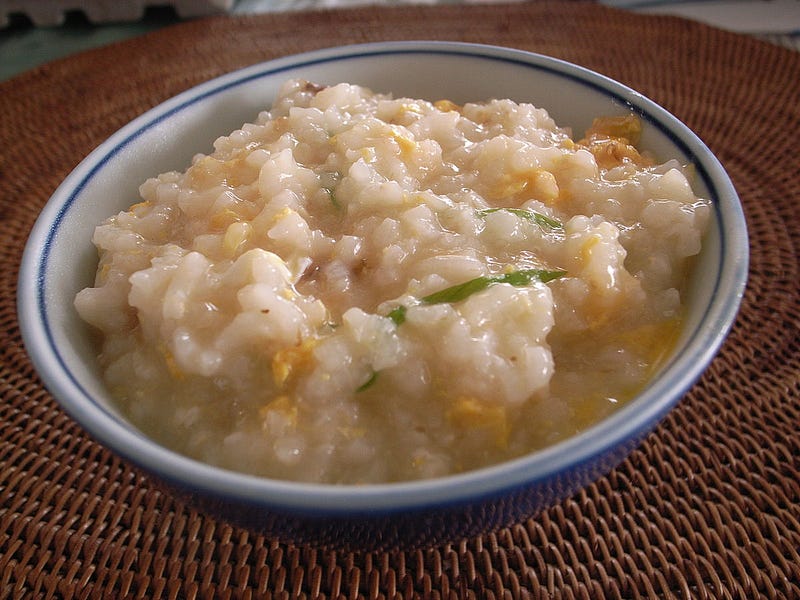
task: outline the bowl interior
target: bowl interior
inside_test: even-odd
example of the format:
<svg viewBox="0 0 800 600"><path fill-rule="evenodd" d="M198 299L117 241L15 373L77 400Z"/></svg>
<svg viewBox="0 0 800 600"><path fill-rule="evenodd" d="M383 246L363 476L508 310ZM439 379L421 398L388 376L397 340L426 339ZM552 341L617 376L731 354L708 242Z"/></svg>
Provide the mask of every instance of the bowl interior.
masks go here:
<svg viewBox="0 0 800 600"><path fill-rule="evenodd" d="M89 431L114 446L106 426L110 419L130 430L104 389L96 366L96 346L90 332L74 311L72 301L77 291L92 284L97 258L91 239L94 227L109 216L138 201L138 186L147 178L168 170L185 170L194 154L211 152L213 140L236 129L269 106L280 85L289 78L301 77L323 84L347 82L365 85L377 91L436 100L444 97L458 103L504 97L532 103L548 110L558 124L581 134L595 116L638 112L646 123L641 144L661 158L673 157L696 166L695 193L714 199L715 211L697 268L688 299L687 325L667 370L673 380L652 393L659 394L676 386L678 397L699 374L727 332L741 296L746 268L746 240L740 208L734 191L718 162L693 134L670 115L640 95L595 73L553 59L505 49L446 43L396 43L332 49L256 65L216 79L184 93L142 115L96 149L58 189L40 217L26 251L20 281L20 316L27 347L48 388ZM606 431L637 425L619 411ZM663 414L664 404L651 408L650 422L658 409ZM635 412L638 399L622 410Z"/></svg>

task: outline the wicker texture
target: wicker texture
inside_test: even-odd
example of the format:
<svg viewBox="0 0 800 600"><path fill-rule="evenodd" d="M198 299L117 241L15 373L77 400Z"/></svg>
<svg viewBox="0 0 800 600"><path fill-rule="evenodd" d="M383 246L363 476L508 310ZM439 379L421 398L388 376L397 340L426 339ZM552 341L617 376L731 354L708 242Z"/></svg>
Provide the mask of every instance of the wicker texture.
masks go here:
<svg viewBox="0 0 800 600"><path fill-rule="evenodd" d="M198 20L40 67L0 86L0 393L0 598L411 598L800 598L800 143L800 53L676 18L639 16L588 3L549 3L358 9ZM632 456L611 474L534 519L480 538L413 552L355 554L294 547L238 529L196 513L151 486L146 479L91 440L58 407L39 382L22 347L15 307L16 278L23 244L37 214L59 182L98 143L135 116L181 90L232 69L287 54L344 43L410 38L462 40L511 46L560 57L600 71L643 92L685 121L714 151L731 174L745 208L751 235L751 273L741 313L719 356L682 402Z"/></svg>

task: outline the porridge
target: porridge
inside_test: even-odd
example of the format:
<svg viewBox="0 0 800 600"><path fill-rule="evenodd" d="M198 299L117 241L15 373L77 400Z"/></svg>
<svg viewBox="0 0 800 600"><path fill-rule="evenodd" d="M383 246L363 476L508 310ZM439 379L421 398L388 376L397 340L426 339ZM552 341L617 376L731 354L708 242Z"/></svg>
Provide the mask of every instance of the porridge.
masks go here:
<svg viewBox="0 0 800 600"><path fill-rule="evenodd" d="M285 83L272 107L215 144L211 154L196 156L185 172L167 172L142 183L141 201L97 227L93 239L100 256L94 285L79 292L75 304L80 315L103 335L99 359L106 382L124 414L150 437L184 454L221 467L275 478L330 483L366 483L428 478L482 467L550 445L597 422L642 389L680 334L683 290L693 255L698 254L711 207L691 190L690 168L673 160L661 164L636 148L642 123L635 116L599 118L579 141L557 126L545 110L505 99L465 104L390 97L348 83L325 87L294 79Z"/></svg>

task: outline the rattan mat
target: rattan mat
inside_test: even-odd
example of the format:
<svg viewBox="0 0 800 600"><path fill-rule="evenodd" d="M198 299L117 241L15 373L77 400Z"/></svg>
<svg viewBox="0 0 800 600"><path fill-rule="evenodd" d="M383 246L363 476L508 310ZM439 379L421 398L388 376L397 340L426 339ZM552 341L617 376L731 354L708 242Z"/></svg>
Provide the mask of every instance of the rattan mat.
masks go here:
<svg viewBox="0 0 800 600"><path fill-rule="evenodd" d="M40 67L0 85L0 353L0 598L404 598L408 597L543 598L800 598L800 272L800 53L676 18L639 16L587 3L494 4L468 6L360 8L332 11L198 20ZM365 554L297 547L240 530L191 511L92 441L61 411L40 384L23 349L15 313L16 278L23 243L37 213L62 178L99 142L141 112L186 88L237 67L296 52L346 43L408 38L461 40L504 45L545 53L596 69L641 91L673 112L702 137L730 172L745 207L751 233L751 275L742 311L717 360L667 419L623 465L572 498L530 520L480 538L422 550Z"/></svg>

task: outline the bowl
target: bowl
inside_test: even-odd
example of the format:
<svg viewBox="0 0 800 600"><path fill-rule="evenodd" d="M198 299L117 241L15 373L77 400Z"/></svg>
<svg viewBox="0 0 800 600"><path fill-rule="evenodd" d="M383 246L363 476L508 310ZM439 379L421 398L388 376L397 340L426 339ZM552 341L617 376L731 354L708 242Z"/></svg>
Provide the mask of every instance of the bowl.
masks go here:
<svg viewBox="0 0 800 600"><path fill-rule="evenodd" d="M66 411L96 440L143 471L151 480L193 507L236 525L298 544L366 550L420 547L468 538L523 520L569 496L618 465L634 449L697 380L717 352L736 315L746 282L748 247L744 217L735 189L718 160L688 127L646 97L602 75L561 60L508 48L449 42L401 42L346 46L286 57L245 68L201 84L148 111L110 137L81 162L54 193L33 227L22 261L18 291L18 311L25 346L47 389ZM91 240L94 227L107 217L128 207L145 178L171 169L184 170L196 152L209 152L214 139L238 128L270 104L281 83L296 76L327 85L346 81L397 95L433 99L445 97L459 103L501 97L530 102L549 111L559 125L585 131L594 116L637 113L644 123L641 145L660 157L674 157L695 167L697 194L713 200L712 218L688 293L685 327L671 358L640 394L604 420L577 435L526 456L483 469L436 479L376 485L318 485L272 480L224 470L185 457L156 444L130 424L116 408L99 375L93 336L72 307L75 293L92 283L98 258Z"/></svg>

